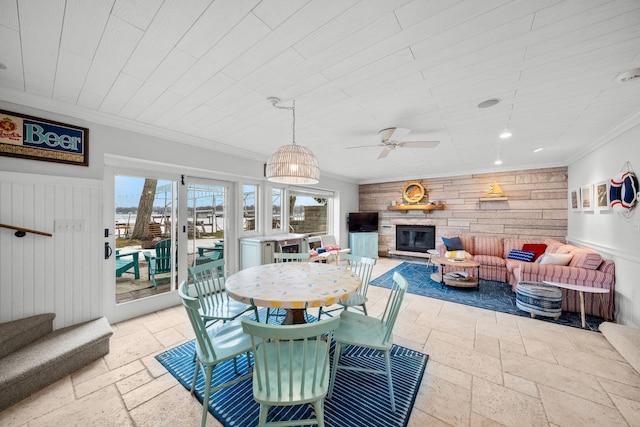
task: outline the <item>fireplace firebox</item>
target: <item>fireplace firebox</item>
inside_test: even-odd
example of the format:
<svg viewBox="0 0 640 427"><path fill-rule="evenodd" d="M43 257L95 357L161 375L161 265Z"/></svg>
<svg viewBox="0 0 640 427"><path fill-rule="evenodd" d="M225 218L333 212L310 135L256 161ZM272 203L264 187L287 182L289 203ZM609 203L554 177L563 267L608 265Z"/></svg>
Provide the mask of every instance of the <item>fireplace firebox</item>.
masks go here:
<svg viewBox="0 0 640 427"><path fill-rule="evenodd" d="M425 225L396 225L396 250L402 251L419 252L425 253L430 249L435 249L435 226Z"/></svg>

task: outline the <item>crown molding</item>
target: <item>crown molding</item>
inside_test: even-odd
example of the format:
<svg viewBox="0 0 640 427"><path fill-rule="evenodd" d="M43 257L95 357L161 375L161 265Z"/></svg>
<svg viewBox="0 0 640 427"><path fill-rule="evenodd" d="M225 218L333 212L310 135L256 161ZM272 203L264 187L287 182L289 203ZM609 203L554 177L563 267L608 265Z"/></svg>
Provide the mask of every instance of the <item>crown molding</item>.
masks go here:
<svg viewBox="0 0 640 427"><path fill-rule="evenodd" d="M451 172L437 173L418 175L408 175L395 177L391 180L387 178L380 179L362 180L356 182L361 185L368 184L379 184L393 182L412 180L416 181L430 179L464 176L468 176L480 174L492 174L508 172L513 172L538 169L559 168L567 167L567 164L562 162L558 163L546 163L523 165L518 165L506 167L501 167L472 169L461 172Z"/></svg>
<svg viewBox="0 0 640 427"><path fill-rule="evenodd" d="M603 135L595 140L594 142L567 159L567 164L571 164L586 156L634 127L640 125L640 108L630 114L614 125Z"/></svg>
<svg viewBox="0 0 640 427"><path fill-rule="evenodd" d="M51 99L6 88L0 88L0 101L17 104L24 107L38 109L53 114L68 116L72 119L79 119L102 125L156 137L175 142L187 144L214 151L258 161L266 161L268 156L258 153L234 147L215 141L188 135L175 131L167 130L151 125L77 106L67 104Z"/></svg>

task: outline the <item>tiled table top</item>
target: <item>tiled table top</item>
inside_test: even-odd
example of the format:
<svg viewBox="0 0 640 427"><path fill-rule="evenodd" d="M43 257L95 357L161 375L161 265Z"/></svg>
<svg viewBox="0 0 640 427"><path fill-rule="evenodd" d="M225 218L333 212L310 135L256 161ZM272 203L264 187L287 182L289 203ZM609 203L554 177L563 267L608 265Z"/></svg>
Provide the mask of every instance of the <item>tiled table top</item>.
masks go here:
<svg viewBox="0 0 640 427"><path fill-rule="evenodd" d="M263 307L298 309L313 307L329 306L346 299L355 294L361 283L359 276L349 270L332 265L306 262L290 262L255 266L236 273L227 278L225 285L230 296L238 301Z"/></svg>

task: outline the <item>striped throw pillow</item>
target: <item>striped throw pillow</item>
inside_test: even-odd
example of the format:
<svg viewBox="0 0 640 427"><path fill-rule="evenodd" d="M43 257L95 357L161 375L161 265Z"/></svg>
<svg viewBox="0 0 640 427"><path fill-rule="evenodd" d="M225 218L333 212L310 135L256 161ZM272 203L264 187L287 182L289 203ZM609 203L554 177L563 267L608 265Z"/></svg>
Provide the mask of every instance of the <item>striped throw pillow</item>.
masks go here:
<svg viewBox="0 0 640 427"><path fill-rule="evenodd" d="M518 260L521 261L527 262L531 262L535 259L535 254L536 253L527 251L513 249L508 255L508 259Z"/></svg>

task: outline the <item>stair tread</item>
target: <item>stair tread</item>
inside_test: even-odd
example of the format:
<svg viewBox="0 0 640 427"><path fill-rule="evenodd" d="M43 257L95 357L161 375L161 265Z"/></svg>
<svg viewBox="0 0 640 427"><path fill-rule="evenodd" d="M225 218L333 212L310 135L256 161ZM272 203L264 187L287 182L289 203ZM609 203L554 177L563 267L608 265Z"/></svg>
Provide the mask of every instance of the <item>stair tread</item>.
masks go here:
<svg viewBox="0 0 640 427"><path fill-rule="evenodd" d="M55 313L45 313L0 324L0 360L11 353L39 339L53 330L52 326Z"/></svg>
<svg viewBox="0 0 640 427"><path fill-rule="evenodd" d="M54 331L34 342L17 350L0 360L0 412L45 387L104 356L109 353L109 340L113 332L105 317Z"/></svg>
<svg viewBox="0 0 640 427"><path fill-rule="evenodd" d="M82 347L89 346L112 335L112 329L104 317L95 320L57 330L26 346L4 357L0 366L0 385L9 378L19 376L38 366L58 359L72 353L81 351Z"/></svg>

